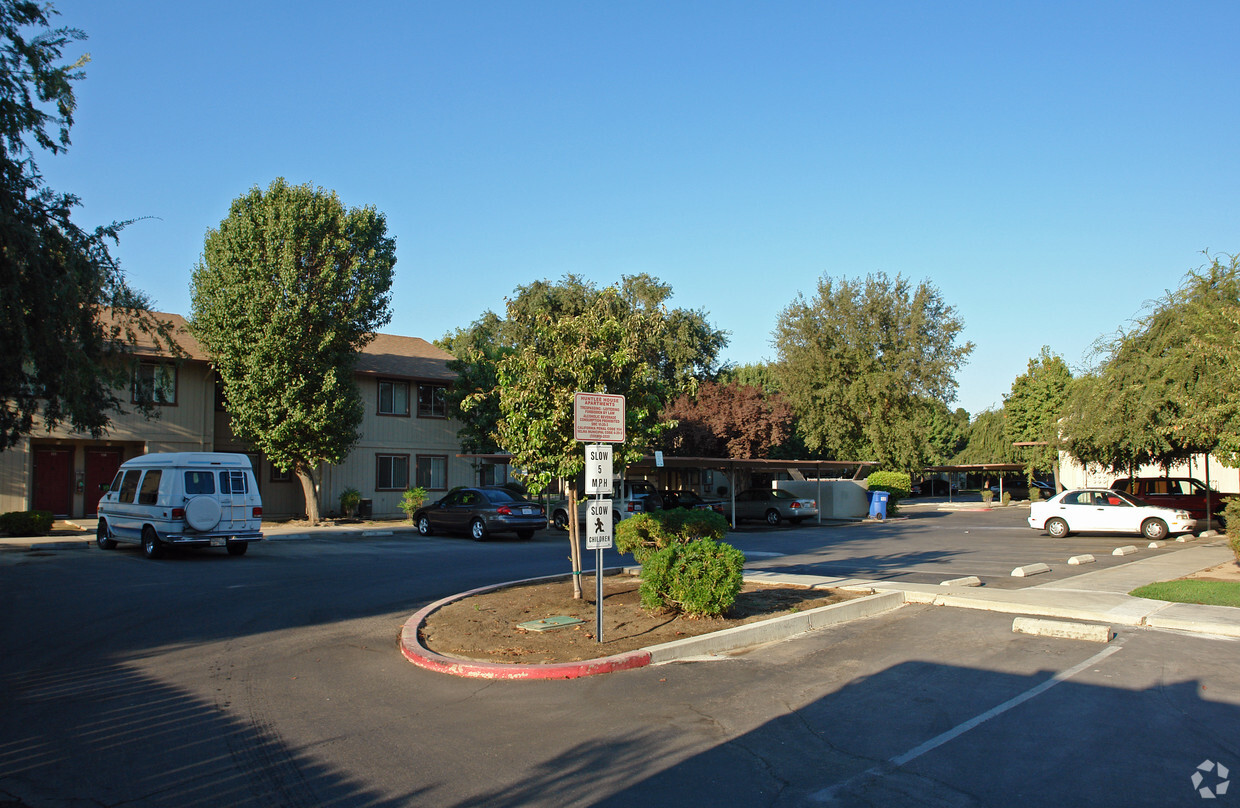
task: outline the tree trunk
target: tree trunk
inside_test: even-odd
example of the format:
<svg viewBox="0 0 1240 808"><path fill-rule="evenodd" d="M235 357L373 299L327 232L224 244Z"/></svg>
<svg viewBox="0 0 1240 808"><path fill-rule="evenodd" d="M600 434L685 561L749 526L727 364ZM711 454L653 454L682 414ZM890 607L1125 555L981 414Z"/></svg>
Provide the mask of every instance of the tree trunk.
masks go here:
<svg viewBox="0 0 1240 808"><path fill-rule="evenodd" d="M569 532L570 550L570 561L572 569L573 599L583 599L583 591L581 582L582 562L580 543L580 529L578 517L577 494L575 486L569 486L568 491Z"/></svg>
<svg viewBox="0 0 1240 808"><path fill-rule="evenodd" d="M319 525L320 517L317 496L317 488L312 469L307 465L298 463L295 468L295 472L301 484L305 505L307 519L311 525Z"/></svg>

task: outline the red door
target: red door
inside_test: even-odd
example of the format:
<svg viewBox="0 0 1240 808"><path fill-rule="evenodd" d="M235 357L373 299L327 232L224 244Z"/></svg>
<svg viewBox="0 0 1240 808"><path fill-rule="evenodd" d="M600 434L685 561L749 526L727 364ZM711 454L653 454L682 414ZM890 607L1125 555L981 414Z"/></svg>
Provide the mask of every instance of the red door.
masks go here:
<svg viewBox="0 0 1240 808"><path fill-rule="evenodd" d="M122 462L123 453L121 449L87 449L85 455L85 491L84 514L88 516L96 515L98 503L103 493L101 486L110 485Z"/></svg>
<svg viewBox="0 0 1240 808"><path fill-rule="evenodd" d="M72 448L50 447L34 448L33 481L31 499L31 507L35 510L49 511L55 515L66 516L70 514L72 495L73 462L74 452Z"/></svg>

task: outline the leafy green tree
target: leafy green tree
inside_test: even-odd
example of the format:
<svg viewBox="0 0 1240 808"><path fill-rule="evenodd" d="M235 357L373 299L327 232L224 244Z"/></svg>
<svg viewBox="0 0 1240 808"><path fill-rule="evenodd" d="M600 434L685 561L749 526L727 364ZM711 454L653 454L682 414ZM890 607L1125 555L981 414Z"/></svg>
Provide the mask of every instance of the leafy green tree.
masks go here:
<svg viewBox="0 0 1240 808"><path fill-rule="evenodd" d="M875 459L885 468L915 471L929 458L926 418L928 401L952 402L956 393L955 374L974 346L957 342L964 325L953 308L945 303L935 288L924 281L915 288L904 277L876 273L862 280L820 278L816 295L808 300L801 294L782 312L774 332L781 390L793 406L800 433L810 450L831 452L844 459Z"/></svg>
<svg viewBox="0 0 1240 808"><path fill-rule="evenodd" d="M1022 462L1020 454L1009 439L1005 422L1005 412L1001 409L983 411L974 418L969 428L967 442L964 447L953 459L952 463L972 465Z"/></svg>
<svg viewBox="0 0 1240 808"><path fill-rule="evenodd" d="M928 459L930 464L937 465L947 464L964 449L968 442L970 423L969 413L961 407L951 411L946 404L936 400L928 403L929 411L927 422Z"/></svg>
<svg viewBox="0 0 1240 808"><path fill-rule="evenodd" d="M721 370L718 375L718 381L725 383L734 383L758 388L764 395L769 396L780 392L778 371L772 363L764 362L762 363L733 366Z"/></svg>
<svg viewBox="0 0 1240 808"><path fill-rule="evenodd" d="M668 322L657 309L633 309L620 289L609 288L594 293L576 314L553 313L536 307L522 308L516 300L508 305L509 320L525 335L520 345L502 358L497 365L500 419L496 429L497 444L512 455L512 465L520 470L531 489L542 490L556 477L567 481L570 514L576 512L578 475L584 470L584 445L574 439L574 393L599 392L626 396L626 443L613 447L614 464L620 469L639 458L666 427L658 418L669 393L669 382L651 358L667 338ZM580 598L581 547L577 519L568 520L574 597ZM489 391L477 391L462 402L467 414L470 407L488 404Z"/></svg>
<svg viewBox="0 0 1240 808"><path fill-rule="evenodd" d="M11 447L36 428L36 419L49 431L62 422L98 438L106 432L112 413L123 409L117 390L128 390L133 368L131 346L143 333L173 356L179 352L169 335L169 325L151 315L147 297L129 287L107 245L115 242L123 222L85 232L70 218L80 199L45 187L34 160L35 148L56 156L68 149L75 105L73 82L82 78L87 55L68 65L61 62L64 47L87 37L72 27L45 30L54 11L50 5L16 0L0 0L0 343L4 348L0 369L0 451ZM140 403L140 409L150 416L150 402Z"/></svg>
<svg viewBox="0 0 1240 808"><path fill-rule="evenodd" d="M581 315L595 305L605 293L609 299L608 306L620 321L658 321L658 339L647 341L645 360L667 388L669 397L693 391L698 383L717 374L717 356L726 344L726 333L710 326L703 311L665 308L671 293L671 287L646 274L622 277L620 285L603 290L579 276L569 274L557 283L544 280L518 287L503 319L489 310L466 329L459 329L436 342L456 357L448 366L458 374L447 396L463 426L460 435L465 450L487 452L498 449L496 436L500 421L498 365L507 356L542 338L541 322Z"/></svg>
<svg viewBox="0 0 1240 808"><path fill-rule="evenodd" d="M276 466L295 472L301 482L309 520L316 524L319 517L315 473L319 463L341 463L355 443L363 415L361 397L352 376L357 354L373 337L373 331L390 320L390 289L393 275L395 240L387 236L385 217L370 207L346 210L335 194L306 185L291 186L279 178L264 191L256 187L233 202L227 217L206 236L203 257L192 274L192 331L209 354L221 381L234 432L266 454Z"/></svg>
<svg viewBox="0 0 1240 808"><path fill-rule="evenodd" d="M1015 379L1004 404L1006 438L1010 443L1025 442L1046 444L1042 446L1024 447L1019 453L1029 465L1030 477L1035 469L1050 470L1057 468L1059 445L1059 422L1063 414L1072 380L1072 374L1063 359L1044 346L1039 356L1029 360L1027 372Z"/></svg>
<svg viewBox="0 0 1240 808"><path fill-rule="evenodd" d="M1233 326L1240 321L1240 269L1234 256L1225 264L1215 257L1209 267L1189 272L1179 289L1164 296L1128 330L1121 331L1097 350L1104 357L1095 369L1075 381L1069 392L1060 432L1066 450L1084 464L1094 463L1121 474L1151 462L1167 467L1201 453L1219 453L1234 460L1240 445L1240 420L1237 416L1236 392L1240 392L1234 362L1240 358L1240 343Z"/></svg>

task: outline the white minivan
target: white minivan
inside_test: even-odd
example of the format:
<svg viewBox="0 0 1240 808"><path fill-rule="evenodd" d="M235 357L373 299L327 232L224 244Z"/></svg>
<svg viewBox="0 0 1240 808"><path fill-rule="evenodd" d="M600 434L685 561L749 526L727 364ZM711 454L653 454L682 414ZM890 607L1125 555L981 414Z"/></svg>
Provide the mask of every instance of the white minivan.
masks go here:
<svg viewBox="0 0 1240 808"><path fill-rule="evenodd" d="M251 542L261 540L262 503L249 458L245 454L196 452L148 454L125 461L98 506L97 542L100 548L111 549L119 542L139 543L148 558L160 558L166 545L224 547L230 555L243 555Z"/></svg>

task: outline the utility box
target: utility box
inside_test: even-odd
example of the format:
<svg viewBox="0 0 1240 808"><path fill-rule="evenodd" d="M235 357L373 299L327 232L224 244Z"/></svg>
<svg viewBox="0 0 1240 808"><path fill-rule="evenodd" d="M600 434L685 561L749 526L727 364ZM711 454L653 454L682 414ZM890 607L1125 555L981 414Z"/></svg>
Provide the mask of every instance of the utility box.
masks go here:
<svg viewBox="0 0 1240 808"><path fill-rule="evenodd" d="M881 520L885 520L887 513L887 507L890 494L885 491L870 491L869 494L870 501L869 506L869 517Z"/></svg>
<svg viewBox="0 0 1240 808"><path fill-rule="evenodd" d="M357 511L359 519L368 520L372 518L373 514L373 499L360 499Z"/></svg>

